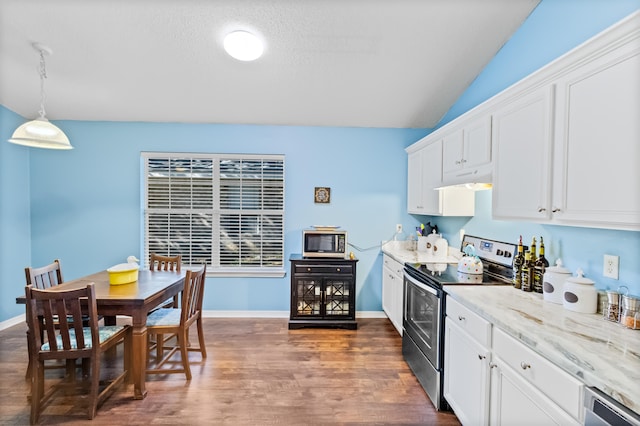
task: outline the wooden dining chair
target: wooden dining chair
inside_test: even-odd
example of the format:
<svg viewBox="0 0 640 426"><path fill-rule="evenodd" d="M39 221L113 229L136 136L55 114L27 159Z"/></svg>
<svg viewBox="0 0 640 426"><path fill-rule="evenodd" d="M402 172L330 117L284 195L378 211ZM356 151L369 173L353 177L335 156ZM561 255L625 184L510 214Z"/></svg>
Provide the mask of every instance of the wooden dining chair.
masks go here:
<svg viewBox="0 0 640 426"><path fill-rule="evenodd" d="M185 373L187 381L191 379L191 373L188 356L188 351L199 351L203 359L207 357L202 324L202 308L206 269L206 264L200 270L187 272L184 280L183 295L180 309L162 308L149 314L147 318L147 333L151 336L156 335L155 344L156 348L156 358L152 368L149 368L150 362L150 353L154 348L153 344L149 346L147 353L147 374ZM190 347L188 340L188 330L196 322L199 343L199 347ZM182 368L162 368L178 351L180 352ZM166 341L157 335L168 335L168 337L175 337L176 344L172 346L165 346Z"/></svg>
<svg viewBox="0 0 640 426"><path fill-rule="evenodd" d="M61 263L59 259L55 259L52 263L44 266L35 268L31 267L25 267L26 285L30 285L37 289L49 289L63 283L64 281L62 271ZM75 362L69 359L66 364L67 370L67 374L73 374L75 370ZM61 368L65 365L55 364L47 364L46 369L52 369ZM31 376L31 363L29 362L26 373L26 377L28 380ZM54 324L58 324L58 319L54 317ZM82 325L86 326L89 324L85 321ZM30 341L29 336L27 336L28 345ZM44 329L41 324L40 331ZM42 322L42 316L38 319ZM45 336L41 335L41 339ZM27 334L30 332L27 329Z"/></svg>
<svg viewBox="0 0 640 426"><path fill-rule="evenodd" d="M113 390L125 380L130 369L132 332L129 325L98 326L99 321L94 284L90 283L86 287L68 290L46 289L42 290L30 285L25 288L27 320L31 342L29 356L32 362L31 379L31 409L30 420L32 424L36 423L44 407L60 389L81 388L83 397L88 392L88 418L93 420L99 406ZM83 376L79 383L68 376L45 388L45 377L44 364L46 360L88 360L89 370L88 381ZM102 354L120 343L124 343L123 371L110 381L100 382ZM87 318L88 326L83 328L83 317ZM39 316L44 317L43 321L39 321ZM57 317L57 325L53 320Z"/></svg>
<svg viewBox="0 0 640 426"><path fill-rule="evenodd" d="M182 260L181 255L171 256L166 256L153 253L150 256L150 270L152 271L156 270L161 271L171 271L180 272L181 270ZM162 308L179 308L179 294L176 294L172 299L164 301L161 305ZM158 350L157 357L161 357L162 355L161 349L163 345L155 345ZM166 338L161 334L157 334L156 339L168 340L170 336Z"/></svg>

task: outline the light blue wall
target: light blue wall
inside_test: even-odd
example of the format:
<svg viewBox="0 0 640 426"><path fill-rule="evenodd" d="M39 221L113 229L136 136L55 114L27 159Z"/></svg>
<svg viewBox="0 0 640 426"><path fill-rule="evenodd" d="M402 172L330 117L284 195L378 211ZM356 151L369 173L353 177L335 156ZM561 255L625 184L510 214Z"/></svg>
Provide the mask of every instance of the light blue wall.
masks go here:
<svg viewBox="0 0 640 426"><path fill-rule="evenodd" d="M286 257L301 250L301 230L315 224L338 224L349 232L349 241L361 248L374 247L365 251L353 250L359 259L357 279L357 311L381 311L381 267L379 259L379 241L392 235L396 225L406 217L406 158L403 149L426 134L426 130L332 128L199 124L178 124L59 121L58 125L65 130L76 149L69 151L31 150L31 189L32 265L43 265L57 258L62 259L66 279L76 278L121 262L130 254L140 255L140 151L244 153L264 153L285 154L286 184L285 248ZM288 274L285 278L208 278L204 304L206 310L289 310L290 287ZM331 186L331 204L317 206L313 201L314 186ZM14 291L17 295L23 286L21 281Z"/></svg>
<svg viewBox="0 0 640 426"><path fill-rule="evenodd" d="M300 230L314 224L337 224L348 230L351 243L368 250L358 252L358 310L381 310L381 262L378 243L392 236L396 223L402 223L407 230L428 219L438 224L453 246L459 244L458 230L502 240L543 235L550 259L561 255L571 270L581 266L602 287L626 283L640 294L638 233L492 221L490 217L490 192L478 193L476 218L446 219L406 215L406 156L404 148L427 134L428 130L412 130L168 124L58 121L77 148L69 152L41 151L3 143L23 119L0 105L0 322L25 312L23 307L14 305L15 297L24 291L23 266L44 264L61 257L68 280L121 262L126 255L140 252L140 223L139 156L141 151L223 152L242 153L277 153L286 155L286 255L300 250ZM460 115L640 7L639 0L543 0L527 21L445 116L443 124ZM289 276L282 279L209 279L204 309L215 310L288 310ZM606 281L601 277L602 253L621 255L620 281ZM312 197L313 186L331 186L332 204L315 206Z"/></svg>
<svg viewBox="0 0 640 426"><path fill-rule="evenodd" d="M29 180L29 152L15 145L4 142L23 121L21 117L0 105L0 322L24 312L24 307L15 305L15 297L24 292L25 280L23 267L29 264L31 247L29 193L30 189Z"/></svg>
<svg viewBox="0 0 640 426"><path fill-rule="evenodd" d="M633 12L640 9L640 0L543 0L517 32L501 50L447 114L441 124L446 123L499 92ZM476 192L476 216L472 218L414 218L420 221L430 220L437 223L452 245L460 247L459 231L462 227L468 234L506 241L515 241L522 233L525 244L529 245L533 236L544 238L547 257L553 262L560 256L566 266L574 272L579 268L583 269L586 276L595 281L597 287L615 289L622 285L627 286L632 294L640 295L640 232L635 232L542 225L523 222L506 222L491 220L491 191ZM602 277L603 254L620 255L619 281ZM621 186L619 193L624 197L624 190Z"/></svg>

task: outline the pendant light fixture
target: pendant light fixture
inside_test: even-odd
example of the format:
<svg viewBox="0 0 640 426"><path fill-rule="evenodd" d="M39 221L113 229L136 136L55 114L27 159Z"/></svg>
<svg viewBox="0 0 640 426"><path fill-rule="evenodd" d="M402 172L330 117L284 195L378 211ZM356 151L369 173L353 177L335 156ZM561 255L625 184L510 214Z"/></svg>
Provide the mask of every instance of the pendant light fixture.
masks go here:
<svg viewBox="0 0 640 426"><path fill-rule="evenodd" d="M46 117L44 103L46 97L44 89L44 81L47 77L46 73L45 58L45 54L52 55L51 49L39 43L32 43L33 48L39 52L40 57L39 72L41 83L40 89L41 101L39 113L39 117L34 120L24 123L15 130L12 136L8 141L15 144L38 148L68 150L73 148L68 138L61 129L49 122Z"/></svg>

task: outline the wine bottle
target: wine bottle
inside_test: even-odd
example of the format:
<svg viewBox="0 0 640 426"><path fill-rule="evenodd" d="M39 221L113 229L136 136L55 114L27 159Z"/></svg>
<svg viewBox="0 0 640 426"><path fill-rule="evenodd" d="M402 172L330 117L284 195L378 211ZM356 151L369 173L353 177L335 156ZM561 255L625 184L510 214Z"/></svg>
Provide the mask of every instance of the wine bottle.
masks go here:
<svg viewBox="0 0 640 426"><path fill-rule="evenodd" d="M542 293L542 275L538 274L535 268L537 260L536 249L536 238L532 236L532 241L530 249L531 255L531 259L530 259L533 278L531 282L531 291L538 291L539 288Z"/></svg>
<svg viewBox="0 0 640 426"><path fill-rule="evenodd" d="M523 291L527 292L531 292L533 288L534 274L534 266L531 260L531 251L526 251L524 255L525 260L522 269L522 282L521 287Z"/></svg>
<svg viewBox="0 0 640 426"><path fill-rule="evenodd" d="M547 267L549 266L549 263L545 256L545 250L544 246L543 237L540 237L539 255L535 262L535 272L534 291L539 293L543 293L542 283L543 285L543 277Z"/></svg>
<svg viewBox="0 0 640 426"><path fill-rule="evenodd" d="M517 289L521 289L522 283L522 269L524 262L524 255L522 239L522 235L520 235L517 248L517 253L514 259L514 266L513 264L514 273L512 282L514 287Z"/></svg>

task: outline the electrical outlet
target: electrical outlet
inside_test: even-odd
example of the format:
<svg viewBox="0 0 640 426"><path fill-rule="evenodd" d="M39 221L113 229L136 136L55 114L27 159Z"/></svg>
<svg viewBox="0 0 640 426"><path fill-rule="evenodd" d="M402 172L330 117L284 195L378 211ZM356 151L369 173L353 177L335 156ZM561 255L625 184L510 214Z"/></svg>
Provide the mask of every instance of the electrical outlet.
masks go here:
<svg viewBox="0 0 640 426"><path fill-rule="evenodd" d="M403 224L396 224L396 233L402 233L403 228L402 225Z"/></svg>
<svg viewBox="0 0 640 426"><path fill-rule="evenodd" d="M603 276L617 280L619 275L619 256L610 255L604 254L604 261Z"/></svg>

